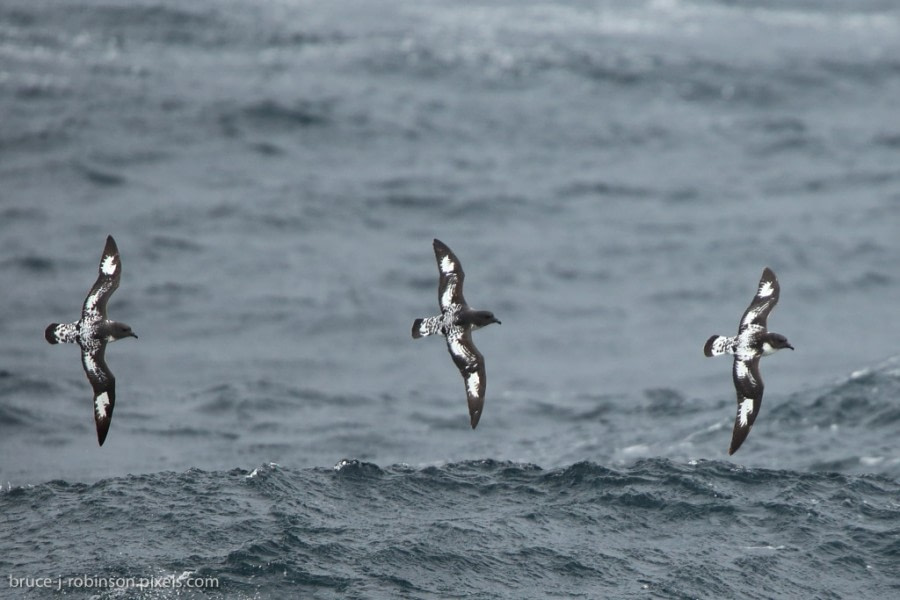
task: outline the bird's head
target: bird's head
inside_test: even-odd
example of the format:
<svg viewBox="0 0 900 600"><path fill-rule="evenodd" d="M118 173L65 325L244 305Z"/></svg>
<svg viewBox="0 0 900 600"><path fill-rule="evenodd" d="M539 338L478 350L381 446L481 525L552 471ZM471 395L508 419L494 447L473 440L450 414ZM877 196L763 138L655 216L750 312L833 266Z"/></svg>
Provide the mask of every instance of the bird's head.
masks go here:
<svg viewBox="0 0 900 600"><path fill-rule="evenodd" d="M130 337L138 338L129 325L119 322L110 322L108 333L108 341L114 341L125 338Z"/></svg>
<svg viewBox="0 0 900 600"><path fill-rule="evenodd" d="M489 311L473 311L470 316L470 321L474 328L480 328L493 323L501 324L501 321L495 317L493 313Z"/></svg>
<svg viewBox="0 0 900 600"><path fill-rule="evenodd" d="M775 333L769 333L766 338L763 344L763 353L767 355L775 352L781 349L788 348L794 351L794 347L790 343L785 336Z"/></svg>

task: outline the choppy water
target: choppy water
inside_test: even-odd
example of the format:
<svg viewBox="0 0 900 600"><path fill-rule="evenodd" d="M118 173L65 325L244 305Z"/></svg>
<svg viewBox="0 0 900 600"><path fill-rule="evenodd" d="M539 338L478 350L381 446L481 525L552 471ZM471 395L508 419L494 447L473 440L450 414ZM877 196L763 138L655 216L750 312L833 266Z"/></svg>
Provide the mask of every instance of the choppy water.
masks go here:
<svg viewBox="0 0 900 600"><path fill-rule="evenodd" d="M178 590L189 597L543 597L718 598L754 595L764 597L892 597L897 589L899 483L884 476L739 468L720 461L680 464L664 459L647 459L623 469L609 469L588 461L549 471L526 463L471 461L421 469L353 462L332 470L262 466L253 470L164 472L105 480L92 484L54 481L31 488L16 488L0 496L4 515L17 527L27 524L29 542L10 563L15 571L44 564L45 573L68 584L67 593L79 594L76 582L83 576L215 578L207 591ZM58 534L71 528L66 522L81 522L89 542ZM93 589L102 597L116 597L121 590ZM165 596L157 590L145 588L134 595Z"/></svg>
<svg viewBox="0 0 900 600"><path fill-rule="evenodd" d="M900 289L900 9L888 2L343 2L7 1L0 5L0 506L0 595L16 596L9 577L217 577L211 597L737 597L892 597L899 589L900 372L897 319ZM141 336L111 346L106 358L117 377L117 405L107 444L97 448L87 386L74 347L50 347L42 337L46 323L76 318L108 232L119 242L125 274L109 310ZM765 265L776 270L783 294L768 323L798 349L763 361L766 395L754 431L734 458L726 455L735 406L728 359L704 359L701 345L711 333L732 333ZM474 335L488 363L487 403L477 431L469 430L463 386L440 340L409 340L411 319L437 311L433 236L452 246L466 267L466 299L504 321ZM100 597L169 597L174 589L99 590Z"/></svg>

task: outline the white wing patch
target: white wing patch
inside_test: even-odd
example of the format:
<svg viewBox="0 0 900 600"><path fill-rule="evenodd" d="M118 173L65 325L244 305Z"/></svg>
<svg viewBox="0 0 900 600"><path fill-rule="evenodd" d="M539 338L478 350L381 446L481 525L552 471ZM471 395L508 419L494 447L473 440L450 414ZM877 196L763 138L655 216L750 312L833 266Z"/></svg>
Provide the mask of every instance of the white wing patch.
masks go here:
<svg viewBox="0 0 900 600"><path fill-rule="evenodd" d="M83 321L88 321L87 325L92 327L96 323L90 323L102 317L98 309L98 305L104 296L110 293L114 286L114 280L113 279L102 280L97 288L93 289L86 299L83 309Z"/></svg>
<svg viewBox="0 0 900 600"><path fill-rule="evenodd" d="M456 278L452 277L447 283L441 298L441 307L447 307L451 306L453 296L455 291L456 285Z"/></svg>
<svg viewBox="0 0 900 600"><path fill-rule="evenodd" d="M454 272L456 268L456 265L451 258L447 254L441 258L440 266L441 272L445 274L450 274Z"/></svg>
<svg viewBox="0 0 900 600"><path fill-rule="evenodd" d="M739 418L739 422L741 426L747 426L748 424L749 415L753 413L753 400L749 398L744 398L739 406L738 414Z"/></svg>
<svg viewBox="0 0 900 600"><path fill-rule="evenodd" d="M115 274L118 266L115 255L108 255L103 257L100 267L101 272L105 275L110 276Z"/></svg>
<svg viewBox="0 0 900 600"><path fill-rule="evenodd" d="M104 292L104 287L101 287L93 293L89 295L85 303L86 309L91 315L95 318L99 317L99 313L96 309L98 301L102 296Z"/></svg>
<svg viewBox="0 0 900 600"><path fill-rule="evenodd" d="M103 392L95 397L95 409L97 416L103 419L107 417L108 412L108 408L110 404L109 398L107 392Z"/></svg>
<svg viewBox="0 0 900 600"><path fill-rule="evenodd" d="M736 361L735 366L735 372L738 378L743 379L748 379L751 383L755 383L752 374L749 369L745 361Z"/></svg>
<svg viewBox="0 0 900 600"><path fill-rule="evenodd" d="M91 353L89 352L85 352L83 357L85 369L91 374L96 375L100 371Z"/></svg>
<svg viewBox="0 0 900 600"><path fill-rule="evenodd" d="M469 365L475 362L476 358L461 341L461 335L456 332L451 332L448 338L452 353L456 356L462 357Z"/></svg>
<svg viewBox="0 0 900 600"><path fill-rule="evenodd" d="M766 311L769 306L769 302L766 302L757 306L752 309L748 309L741 323L742 328L750 327L753 322L758 319L759 315ZM763 328L759 326L755 326L758 330L762 330Z"/></svg>
<svg viewBox="0 0 900 600"><path fill-rule="evenodd" d="M96 343L91 346L84 345L83 350L83 363L85 370L89 375L92 380L96 380L101 382L105 382L109 380L109 376L98 364L94 358L93 354L99 345L100 344Z"/></svg>
<svg viewBox="0 0 900 600"><path fill-rule="evenodd" d="M480 376L478 372L468 373L466 380L467 389L470 397L479 397Z"/></svg>
<svg viewBox="0 0 900 600"><path fill-rule="evenodd" d="M772 281L765 281L761 286L758 292L758 296L762 298L766 298L772 295L774 291L774 287Z"/></svg>

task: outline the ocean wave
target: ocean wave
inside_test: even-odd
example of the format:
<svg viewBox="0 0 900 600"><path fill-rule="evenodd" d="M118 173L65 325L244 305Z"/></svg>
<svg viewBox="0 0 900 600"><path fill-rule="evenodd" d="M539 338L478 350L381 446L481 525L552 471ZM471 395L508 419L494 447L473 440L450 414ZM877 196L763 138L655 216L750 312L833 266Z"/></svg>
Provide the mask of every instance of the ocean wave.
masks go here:
<svg viewBox="0 0 900 600"><path fill-rule="evenodd" d="M862 427L869 429L892 428L900 417L900 411L894 399L900 394L900 372L897 368L898 360L896 356L875 367L859 370L823 390L813 390L793 396L789 402L781 403L772 409L772 417L792 422L811 423L826 429L837 422L844 427Z"/></svg>
<svg viewBox="0 0 900 600"><path fill-rule="evenodd" d="M244 129L254 132L280 132L326 124L330 121L333 102L323 101L297 100L290 105L278 100L264 99L241 107L221 110L218 119L221 130L226 137L234 137L245 134Z"/></svg>
<svg viewBox="0 0 900 600"><path fill-rule="evenodd" d="M678 463L663 459L642 460L629 467L613 469L587 461L548 471L535 465L493 460L468 461L422 468L399 465L384 467L354 459L343 459L332 469L294 469L266 463L253 470L167 472L110 479L87 485L57 481L31 486L7 486L0 494L0 511L26 536L0 539L1 556L17 556L16 569L40 569L47 552L59 557L58 572L65 574L94 570L132 576L140 564L177 572L184 569L218 577L224 597L295 590L323 594L448 594L455 586L490 597L540 597L548 593L629 595L643 590L665 595L694 596L714 588L731 597L749 593L757 577L778 578L778 590L799 594L868 597L887 592L899 582L891 566L899 551L895 541L900 483L887 477L741 468L720 460ZM745 561L748 555L782 557L764 569L754 568L748 581ZM677 565L698 564L717 555L716 568L686 572Z"/></svg>

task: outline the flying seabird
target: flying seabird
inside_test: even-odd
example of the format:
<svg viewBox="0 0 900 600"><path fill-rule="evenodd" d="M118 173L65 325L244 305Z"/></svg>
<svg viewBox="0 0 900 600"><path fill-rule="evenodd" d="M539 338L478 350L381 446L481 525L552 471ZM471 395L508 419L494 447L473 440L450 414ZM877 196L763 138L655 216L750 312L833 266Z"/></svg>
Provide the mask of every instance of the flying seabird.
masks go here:
<svg viewBox="0 0 900 600"><path fill-rule="evenodd" d="M473 429L477 426L482 413L486 383L484 358L472 342L472 331L493 323L501 324L491 311L472 310L464 299L463 292L464 272L460 262L451 249L439 240L434 238L433 245L439 271L438 297L441 315L415 320L412 327L412 337L416 339L433 334L440 334L446 338L448 350L464 380L470 416L470 422Z"/></svg>
<svg viewBox="0 0 900 600"><path fill-rule="evenodd" d="M77 343L81 349L83 368L92 386L94 394L94 414L99 444L103 445L108 432L115 403L115 379L105 362L106 343L129 337L138 337L127 324L107 319L107 304L111 295L119 287L121 272L121 261L116 244L112 236L108 236L99 267L99 276L84 301L81 318L75 322L66 324L52 323L45 329L45 338L50 344L67 343Z"/></svg>
<svg viewBox="0 0 900 600"><path fill-rule="evenodd" d="M737 395L737 413L728 455L734 454L745 440L759 412L764 386L759 370L759 359L784 348L794 349L785 336L768 332L766 323L767 317L779 299L780 286L773 271L767 267L763 272L756 294L741 318L738 335L733 337L714 335L709 338L704 347L704 354L708 357L717 356L725 353L734 355L733 372L733 380Z"/></svg>

